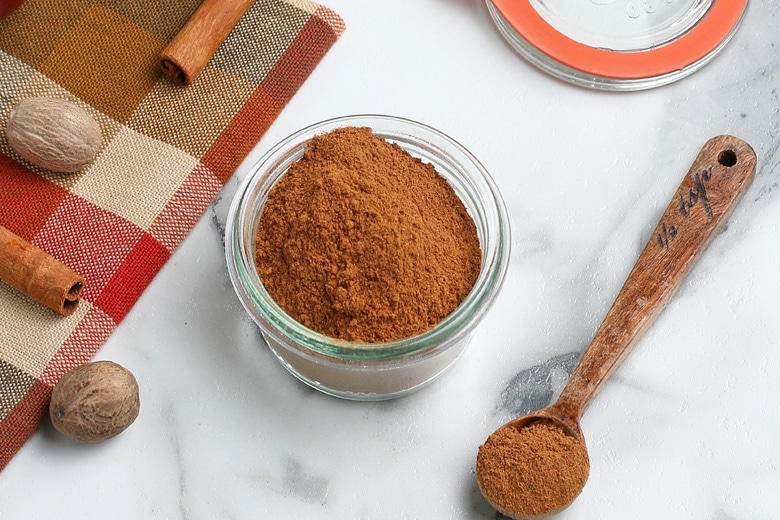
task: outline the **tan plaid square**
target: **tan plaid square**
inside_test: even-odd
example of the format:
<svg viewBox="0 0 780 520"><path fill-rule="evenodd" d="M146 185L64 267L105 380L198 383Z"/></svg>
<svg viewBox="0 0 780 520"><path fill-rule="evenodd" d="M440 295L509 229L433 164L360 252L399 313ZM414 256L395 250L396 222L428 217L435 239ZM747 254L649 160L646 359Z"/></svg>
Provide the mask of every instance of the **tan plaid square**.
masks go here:
<svg viewBox="0 0 780 520"><path fill-rule="evenodd" d="M78 181L72 187L70 191L106 210L125 218L145 230L149 228L156 217L186 177L198 163L197 159L170 145L124 127Z"/></svg>
<svg viewBox="0 0 780 520"><path fill-rule="evenodd" d="M165 40L171 40L204 0L178 0L174 2L158 2L153 9L149 9L149 0L102 0L103 4L120 14L127 17L130 21L139 25L148 31L153 33Z"/></svg>
<svg viewBox="0 0 780 520"><path fill-rule="evenodd" d="M11 109L17 101L18 95L28 78L35 74L35 70L31 67L18 59L0 50L0 90L3 94L0 98L0 127L5 128L8 116ZM4 139L0 141L0 149L3 153L10 154L10 148Z"/></svg>
<svg viewBox="0 0 780 520"><path fill-rule="evenodd" d="M6 284L0 283L0 313L11 323L18 324L13 329L6 331L4 341L0 342L0 358L35 378L39 378L43 373L48 363L71 333L72 329L86 314L90 307L89 301L79 305L75 313L65 318L56 315Z"/></svg>
<svg viewBox="0 0 780 520"><path fill-rule="evenodd" d="M239 111L256 87L236 75L207 66L192 85L185 89L180 88L167 78L161 79L141 102L136 110L127 122L128 126L140 132L165 141L199 158L203 156L227 124Z"/></svg>
<svg viewBox="0 0 780 520"><path fill-rule="evenodd" d="M288 4L310 14L314 14L320 5L310 0L287 0Z"/></svg>
<svg viewBox="0 0 780 520"><path fill-rule="evenodd" d="M0 380L3 390L0 394L0 421L2 421L7 415L29 391L35 383L36 379L13 366L0 359Z"/></svg>
<svg viewBox="0 0 780 520"><path fill-rule="evenodd" d="M204 0L186 0L164 1L155 2L154 7L150 9L149 0L101 0L105 6L122 15L132 22L166 40L171 40Z"/></svg>
<svg viewBox="0 0 780 520"><path fill-rule="evenodd" d="M247 81L259 85L289 46L297 32L301 30L308 20L307 14L286 3L272 0L258 0L249 10L259 12L258 17L262 19L265 30L259 35L256 29L255 22L251 23L245 19L239 22L233 30L230 42L220 47L210 64L221 69L232 70L243 75ZM290 23L296 25L296 33L289 32Z"/></svg>

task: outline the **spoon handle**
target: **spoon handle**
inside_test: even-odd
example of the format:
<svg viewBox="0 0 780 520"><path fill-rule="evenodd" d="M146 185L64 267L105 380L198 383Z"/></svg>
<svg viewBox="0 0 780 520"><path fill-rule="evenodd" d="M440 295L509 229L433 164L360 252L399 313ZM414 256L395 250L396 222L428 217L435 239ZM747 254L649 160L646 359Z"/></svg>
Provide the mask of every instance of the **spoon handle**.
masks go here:
<svg viewBox="0 0 780 520"><path fill-rule="evenodd" d="M630 352L637 341L666 306L705 249L723 226L749 186L756 166L756 156L751 146L734 136L717 136L706 142L678 189L588 348L554 406L559 414L578 421L589 403Z"/></svg>

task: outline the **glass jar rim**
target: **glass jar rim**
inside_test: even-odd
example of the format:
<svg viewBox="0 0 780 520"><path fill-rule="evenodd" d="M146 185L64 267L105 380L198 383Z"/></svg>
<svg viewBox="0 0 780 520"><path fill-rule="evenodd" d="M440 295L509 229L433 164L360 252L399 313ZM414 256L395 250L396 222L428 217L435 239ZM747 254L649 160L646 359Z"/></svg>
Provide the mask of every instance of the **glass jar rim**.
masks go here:
<svg viewBox="0 0 780 520"><path fill-rule="evenodd" d="M261 328L284 336L300 347L316 355L340 359L367 360L394 359L429 351L445 341L451 341L468 333L490 307L502 284L508 265L510 242L509 218L504 202L495 183L485 168L467 149L447 135L431 127L409 119L377 114L357 114L333 118L312 124L286 137L265 153L253 166L239 187L229 211L225 237L226 257L231 280L242 304ZM483 266L473 288L459 306L432 329L421 334L386 342L365 343L340 340L309 329L289 316L267 293L254 266L254 237L247 234L247 221L262 202L252 199L254 193L266 192L285 174L290 163L302 153L303 148L313 135L344 126L368 126L379 136L391 139L408 139L436 154L445 154L457 167L458 174L464 177L470 190L475 190L472 201L491 213L490 231L495 235L492 240L481 240ZM449 149L441 150L442 143ZM465 167L460 161L469 161Z"/></svg>
<svg viewBox="0 0 780 520"><path fill-rule="evenodd" d="M748 0L711 0L709 7L695 24L670 40L658 42L644 49L617 51L599 46L590 46L562 33L546 20L535 7L533 0L486 0L488 10L499 31L514 49L535 65L556 77L577 85L603 90L628 91L657 87L680 79L698 70L712 60L734 35L744 17ZM601 6L610 2L593 3Z"/></svg>

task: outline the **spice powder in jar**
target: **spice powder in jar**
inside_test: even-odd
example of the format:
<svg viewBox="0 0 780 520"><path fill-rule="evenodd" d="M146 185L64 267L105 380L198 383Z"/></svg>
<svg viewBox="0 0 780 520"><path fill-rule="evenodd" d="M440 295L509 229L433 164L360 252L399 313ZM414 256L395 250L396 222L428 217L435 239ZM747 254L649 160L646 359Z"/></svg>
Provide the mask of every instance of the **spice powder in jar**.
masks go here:
<svg viewBox="0 0 780 520"><path fill-rule="evenodd" d="M417 335L432 329L464 300L476 281L481 267L481 252L475 224L451 186L428 164L374 134L367 127L344 127L313 137L300 157L271 190L260 217L256 237L255 264L267 292L282 309L300 323L313 330L338 339L364 343L385 342Z"/></svg>

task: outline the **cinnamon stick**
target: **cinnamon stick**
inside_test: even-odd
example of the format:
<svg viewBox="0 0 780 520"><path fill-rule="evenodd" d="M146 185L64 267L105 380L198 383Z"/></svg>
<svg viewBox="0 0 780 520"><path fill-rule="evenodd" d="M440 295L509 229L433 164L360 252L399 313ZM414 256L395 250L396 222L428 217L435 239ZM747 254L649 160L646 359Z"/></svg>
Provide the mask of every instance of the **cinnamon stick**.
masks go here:
<svg viewBox="0 0 780 520"><path fill-rule="evenodd" d="M175 37L161 53L159 57L159 65L162 71L173 78L176 83L183 86L188 86L206 65L240 19L254 2L254 0L205 0Z"/></svg>
<svg viewBox="0 0 780 520"><path fill-rule="evenodd" d="M0 225L0 279L56 312L66 316L71 314L76 310L84 283L84 279L54 257L20 237L4 227Z"/></svg>

